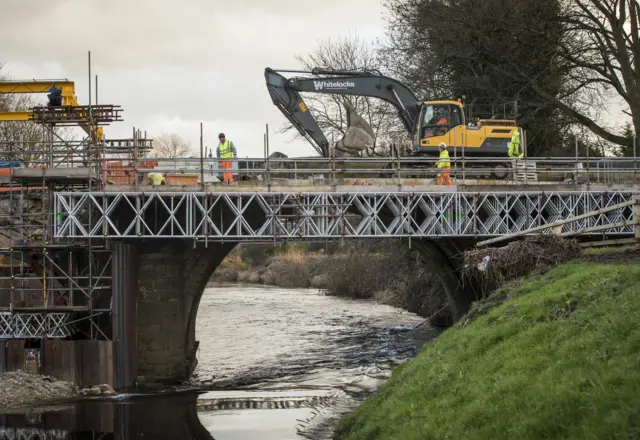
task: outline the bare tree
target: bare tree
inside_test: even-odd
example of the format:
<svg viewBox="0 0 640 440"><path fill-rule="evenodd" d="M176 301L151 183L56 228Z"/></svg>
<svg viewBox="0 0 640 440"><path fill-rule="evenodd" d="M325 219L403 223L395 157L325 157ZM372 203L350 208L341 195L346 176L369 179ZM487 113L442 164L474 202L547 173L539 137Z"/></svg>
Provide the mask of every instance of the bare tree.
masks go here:
<svg viewBox="0 0 640 440"><path fill-rule="evenodd" d="M331 144L340 148L340 140L347 134L348 124L347 108L352 108L372 128L374 135L373 144L359 154L370 156L385 154L385 147L405 133L394 107L384 101L374 98L359 96L329 95L308 93L300 93L316 119L320 128ZM311 54L296 57L305 69L311 69L317 67L324 69L379 72L382 67L382 61L379 57L374 45L365 42L356 34L352 33L334 40L330 39L321 42L316 50ZM294 128L288 124L282 131L287 133Z"/></svg>
<svg viewBox="0 0 640 440"><path fill-rule="evenodd" d="M565 0L562 22L566 29L566 38L561 42L559 55L571 70L574 91L586 93L596 105L589 106L589 99L583 107L572 106L560 99L552 100L556 105L576 121L607 141L628 148L632 146L632 137L624 125L612 128L608 127L600 121L599 112L604 96L610 94L624 101L629 108L624 112L631 118L636 137L640 133L640 3L636 0ZM543 98L550 99L545 94L538 90Z"/></svg>
<svg viewBox="0 0 640 440"><path fill-rule="evenodd" d="M191 146L177 134L173 133L165 133L158 137L153 139L153 149L149 154L149 156L154 157L174 158L185 157L191 150Z"/></svg>

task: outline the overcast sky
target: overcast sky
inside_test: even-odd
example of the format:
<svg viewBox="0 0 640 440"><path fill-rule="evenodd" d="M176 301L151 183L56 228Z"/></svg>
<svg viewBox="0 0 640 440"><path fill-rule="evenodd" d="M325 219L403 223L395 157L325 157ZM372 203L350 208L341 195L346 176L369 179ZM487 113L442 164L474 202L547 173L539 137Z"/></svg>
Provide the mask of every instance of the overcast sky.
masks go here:
<svg viewBox="0 0 640 440"><path fill-rule="evenodd" d="M277 134L287 121L271 101L265 85L264 68L299 68L294 56L312 52L320 40L356 32L367 41L384 35L383 6L379 0L326 0L314 2L298 0L185 0L180 2L164 0L2 0L0 19L0 61L13 79L39 79L66 78L75 81L77 96L81 104L88 104L87 51L91 51L93 75L99 75L99 103L122 105L124 120L105 128L107 138L130 137L133 126L145 130L151 136L173 131L188 140L194 149L199 151L199 123L204 122L205 145L217 146L217 135L221 130L235 143L241 157L262 157L264 125L269 123L271 152L277 150L290 155L312 154L312 150L306 141L289 142L292 136Z"/></svg>
<svg viewBox="0 0 640 440"><path fill-rule="evenodd" d="M271 151L280 151L292 156L312 154L313 150L305 140L291 142L292 136L277 133L287 121L272 103L265 85L264 68L300 68L294 57L312 52L321 40L334 39L354 31L366 42L384 36L384 28L382 0L326 0L310 2L301 0L185 0L181 2L164 0L1 0L0 31L0 60L13 79L39 79L66 78L75 81L79 103L88 104L87 52L91 50L93 75L99 75L99 102L123 106L123 120L104 129L108 138L130 137L133 126L147 131L150 137L173 131L189 141L195 153L199 154L199 123L204 122L205 145L216 147L218 132L224 132L235 144L241 157L262 157L265 124L269 123ZM618 125L627 118L622 116L620 104L613 102L608 107L610 125Z"/></svg>

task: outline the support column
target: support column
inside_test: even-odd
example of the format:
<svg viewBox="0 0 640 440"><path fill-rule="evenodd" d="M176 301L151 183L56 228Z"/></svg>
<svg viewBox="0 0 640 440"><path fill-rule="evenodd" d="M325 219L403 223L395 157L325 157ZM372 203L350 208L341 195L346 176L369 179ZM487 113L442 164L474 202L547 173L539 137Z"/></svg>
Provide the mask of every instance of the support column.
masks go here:
<svg viewBox="0 0 640 440"><path fill-rule="evenodd" d="M115 388L120 391L134 388L138 370L137 335L138 269L138 251L136 247L122 242L114 241L109 244L112 251L112 292L113 304L112 311L114 367Z"/></svg>
<svg viewBox="0 0 640 440"><path fill-rule="evenodd" d="M195 323L200 300L206 285L214 270L233 248L236 243L219 243L211 244L207 247L184 240L169 239L156 242L141 243L139 247L138 296L137 346L138 374L147 384L158 383L169 385L185 381L189 378L197 363L196 353L199 345L195 337Z"/></svg>

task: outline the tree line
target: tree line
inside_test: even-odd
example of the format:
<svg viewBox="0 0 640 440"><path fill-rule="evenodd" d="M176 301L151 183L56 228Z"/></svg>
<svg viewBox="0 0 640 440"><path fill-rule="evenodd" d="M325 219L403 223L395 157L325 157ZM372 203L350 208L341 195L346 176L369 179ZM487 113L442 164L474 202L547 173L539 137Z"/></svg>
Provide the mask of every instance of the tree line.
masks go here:
<svg viewBox="0 0 640 440"><path fill-rule="evenodd" d="M355 34L322 42L313 53L296 57L303 67L320 67L329 69L378 71L406 83L421 99L457 99L465 95L467 105L479 115L500 113L514 118L528 133L528 153L532 156L573 156L577 139L581 155L601 156L605 155L630 156L634 154L633 140L640 132L640 6L638 0L385 0L386 38L373 42L364 42ZM373 98L357 97L347 99L370 124L376 133L375 145L366 155L386 154L385 147L403 132L392 107ZM341 137L346 131L345 111L340 104L344 97L304 95L329 140ZM610 102L620 103L623 112L613 120L605 118Z"/></svg>

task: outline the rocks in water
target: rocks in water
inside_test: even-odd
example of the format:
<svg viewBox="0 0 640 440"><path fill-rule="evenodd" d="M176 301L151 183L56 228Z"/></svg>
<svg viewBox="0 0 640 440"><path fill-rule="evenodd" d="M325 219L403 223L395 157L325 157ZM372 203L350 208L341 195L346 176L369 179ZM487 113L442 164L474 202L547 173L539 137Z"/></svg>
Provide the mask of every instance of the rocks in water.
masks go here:
<svg viewBox="0 0 640 440"><path fill-rule="evenodd" d="M103 385L98 385L88 388L82 390L78 393L82 396L110 396L117 395L117 392L110 386L106 384L101 384Z"/></svg>

